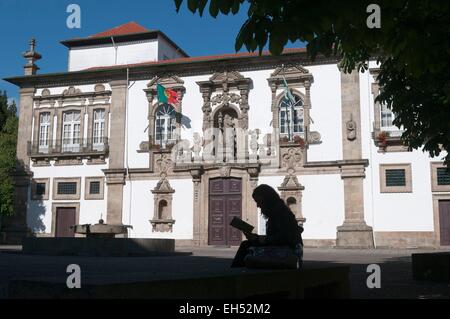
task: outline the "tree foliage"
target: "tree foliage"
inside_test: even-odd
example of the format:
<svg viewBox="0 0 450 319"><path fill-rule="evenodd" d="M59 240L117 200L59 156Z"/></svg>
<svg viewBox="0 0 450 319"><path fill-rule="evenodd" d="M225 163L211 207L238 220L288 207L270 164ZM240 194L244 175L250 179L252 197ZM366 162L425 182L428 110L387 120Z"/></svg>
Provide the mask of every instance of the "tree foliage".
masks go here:
<svg viewBox="0 0 450 319"><path fill-rule="evenodd" d="M14 186L12 176L16 166L16 149L18 124L17 111L15 103L9 104L6 92L3 92L0 96L0 216L8 216L13 214Z"/></svg>
<svg viewBox="0 0 450 319"><path fill-rule="evenodd" d="M367 21L373 11L366 10L373 0L347 1L264 0L186 0L189 11L202 15L209 2L209 14L215 18L220 14L235 14L244 8L248 8L248 19L244 22L236 39L235 50L239 50L244 46L250 51L262 50L268 44L271 54L280 55L287 43L299 40L306 43L308 55L313 59L319 54L338 57L343 71L348 73L355 69L362 71L368 70L368 59L376 59L380 64L379 83L382 88L381 94L377 98L379 102L387 105L397 115L393 124L405 130L402 138L409 147L415 149L422 148L433 156L441 155L442 149L450 150L450 140L450 2L429 0L382 0L376 1L381 10L381 28L368 28ZM178 12L183 4L183 0L174 0ZM447 151L445 162L449 167L450 155Z"/></svg>

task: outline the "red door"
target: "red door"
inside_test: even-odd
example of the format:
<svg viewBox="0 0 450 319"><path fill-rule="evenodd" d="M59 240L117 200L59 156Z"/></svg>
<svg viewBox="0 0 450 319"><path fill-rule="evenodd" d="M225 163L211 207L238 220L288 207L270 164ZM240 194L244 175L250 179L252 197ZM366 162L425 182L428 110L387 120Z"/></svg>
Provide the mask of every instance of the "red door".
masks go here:
<svg viewBox="0 0 450 319"><path fill-rule="evenodd" d="M450 245L450 200L443 200L439 201L439 213L440 233L440 244L443 245Z"/></svg>
<svg viewBox="0 0 450 319"><path fill-rule="evenodd" d="M210 180L209 191L209 245L217 245L232 246L239 245L242 237L241 232L229 225L234 216L241 218L242 214L241 209L242 205L241 186L241 180L231 178L229 179L216 179Z"/></svg>
<svg viewBox="0 0 450 319"><path fill-rule="evenodd" d="M76 208L68 207L57 208L56 215L56 224L55 237L75 237L74 229L71 228L71 226L74 226L76 222Z"/></svg>

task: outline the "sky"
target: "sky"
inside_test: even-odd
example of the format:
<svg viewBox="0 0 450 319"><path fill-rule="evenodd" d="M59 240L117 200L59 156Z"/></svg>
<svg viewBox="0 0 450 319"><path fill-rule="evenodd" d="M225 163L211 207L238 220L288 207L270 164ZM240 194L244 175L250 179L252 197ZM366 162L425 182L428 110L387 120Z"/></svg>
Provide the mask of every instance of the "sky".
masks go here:
<svg viewBox="0 0 450 319"><path fill-rule="evenodd" d="M10 98L18 100L18 88L1 79L7 77L23 75L23 67L25 63L22 53L28 49L30 38L35 37L37 41L37 51L42 55L42 59L37 62L40 74L67 71L68 49L58 42L66 39L89 36L122 24L133 21L149 29L160 29L191 56L197 56L227 53L233 53L235 40L240 28L247 18L247 10L242 10L235 16L231 15L227 16L220 15L215 19L206 14L202 17L193 14L187 9L186 0L180 12L176 13L174 0L40 0L0 0L0 34L2 41L0 52L0 91L5 90ZM78 4L81 9L81 29L69 29L65 23L70 13L65 12L70 4ZM290 45L287 47L301 47L299 43Z"/></svg>

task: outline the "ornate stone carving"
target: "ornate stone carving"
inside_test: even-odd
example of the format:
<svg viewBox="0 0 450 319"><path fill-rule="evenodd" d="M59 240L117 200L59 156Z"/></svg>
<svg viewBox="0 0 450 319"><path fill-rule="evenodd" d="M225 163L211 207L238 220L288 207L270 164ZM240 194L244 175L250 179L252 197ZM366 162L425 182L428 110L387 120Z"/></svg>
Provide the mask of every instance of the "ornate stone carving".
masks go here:
<svg viewBox="0 0 450 319"><path fill-rule="evenodd" d="M51 93L49 89L44 89L42 92L41 96L47 96L51 95Z"/></svg>
<svg viewBox="0 0 450 319"><path fill-rule="evenodd" d="M195 163L201 160L200 151L201 153L203 143L203 139L200 135L200 134L196 132L196 133L193 134L193 142L194 144L192 148L194 159L193 157Z"/></svg>
<svg viewBox="0 0 450 319"><path fill-rule="evenodd" d="M164 152L166 153L158 153L155 157L155 162L157 170L156 171L161 174L159 175L166 174L166 176L168 172L172 170L173 164L171 157L171 153Z"/></svg>
<svg viewBox="0 0 450 319"><path fill-rule="evenodd" d="M311 145L312 144L320 144L322 142L321 139L321 134L319 132L313 131L312 132L308 132L308 139L307 143Z"/></svg>
<svg viewBox="0 0 450 319"><path fill-rule="evenodd" d="M297 176L291 172L285 176L284 181L278 189L280 192L280 197L284 200L286 204L291 210L294 213L299 224L301 225L307 220L303 217L302 210L302 192L305 188L298 181Z"/></svg>
<svg viewBox="0 0 450 319"><path fill-rule="evenodd" d="M97 92L104 92L105 90L105 86L102 84L97 84L96 86L95 84L94 91Z"/></svg>
<svg viewBox="0 0 450 319"><path fill-rule="evenodd" d="M154 194L154 215L152 220L150 220L152 227L152 232L172 232L175 221L172 217L172 198L175 191L171 186L167 179L165 174L162 174L162 178L151 192Z"/></svg>
<svg viewBox="0 0 450 319"><path fill-rule="evenodd" d="M63 96L79 94L83 93L82 92L80 89L76 89L76 88L72 86L67 89L63 91Z"/></svg>
<svg viewBox="0 0 450 319"><path fill-rule="evenodd" d="M357 134L356 127L357 124L356 123L353 119L353 114L351 114L350 120L346 122L347 135L347 139L351 141L355 140L357 136L355 135Z"/></svg>
<svg viewBox="0 0 450 319"><path fill-rule="evenodd" d="M250 149L252 153L250 155L251 158L256 159L257 159L259 147L259 143L258 142L260 131L259 129L254 129L256 130L252 130L249 132L250 136Z"/></svg>
<svg viewBox="0 0 450 319"><path fill-rule="evenodd" d="M227 178L231 176L231 167L226 165L223 165L219 170L221 177Z"/></svg>
<svg viewBox="0 0 450 319"><path fill-rule="evenodd" d="M289 173L294 173L296 168L301 166L303 157L301 149L298 147L290 147L292 148L284 149L282 151L282 166L283 168L287 168Z"/></svg>
<svg viewBox="0 0 450 319"><path fill-rule="evenodd" d="M242 99L240 95L233 93L224 92L223 94L218 94L214 96L211 100L212 105L214 106L218 105L227 106L231 103L240 105Z"/></svg>

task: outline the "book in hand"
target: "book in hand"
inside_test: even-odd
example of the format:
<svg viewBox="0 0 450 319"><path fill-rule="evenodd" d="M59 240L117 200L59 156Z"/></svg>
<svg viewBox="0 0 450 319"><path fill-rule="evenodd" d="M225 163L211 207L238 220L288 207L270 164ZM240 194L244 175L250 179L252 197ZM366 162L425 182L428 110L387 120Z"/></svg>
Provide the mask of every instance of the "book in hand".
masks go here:
<svg viewBox="0 0 450 319"><path fill-rule="evenodd" d="M234 217L230 223L230 225L240 230L244 233L251 233L253 230L254 228L255 227L247 223L241 219L237 217Z"/></svg>

